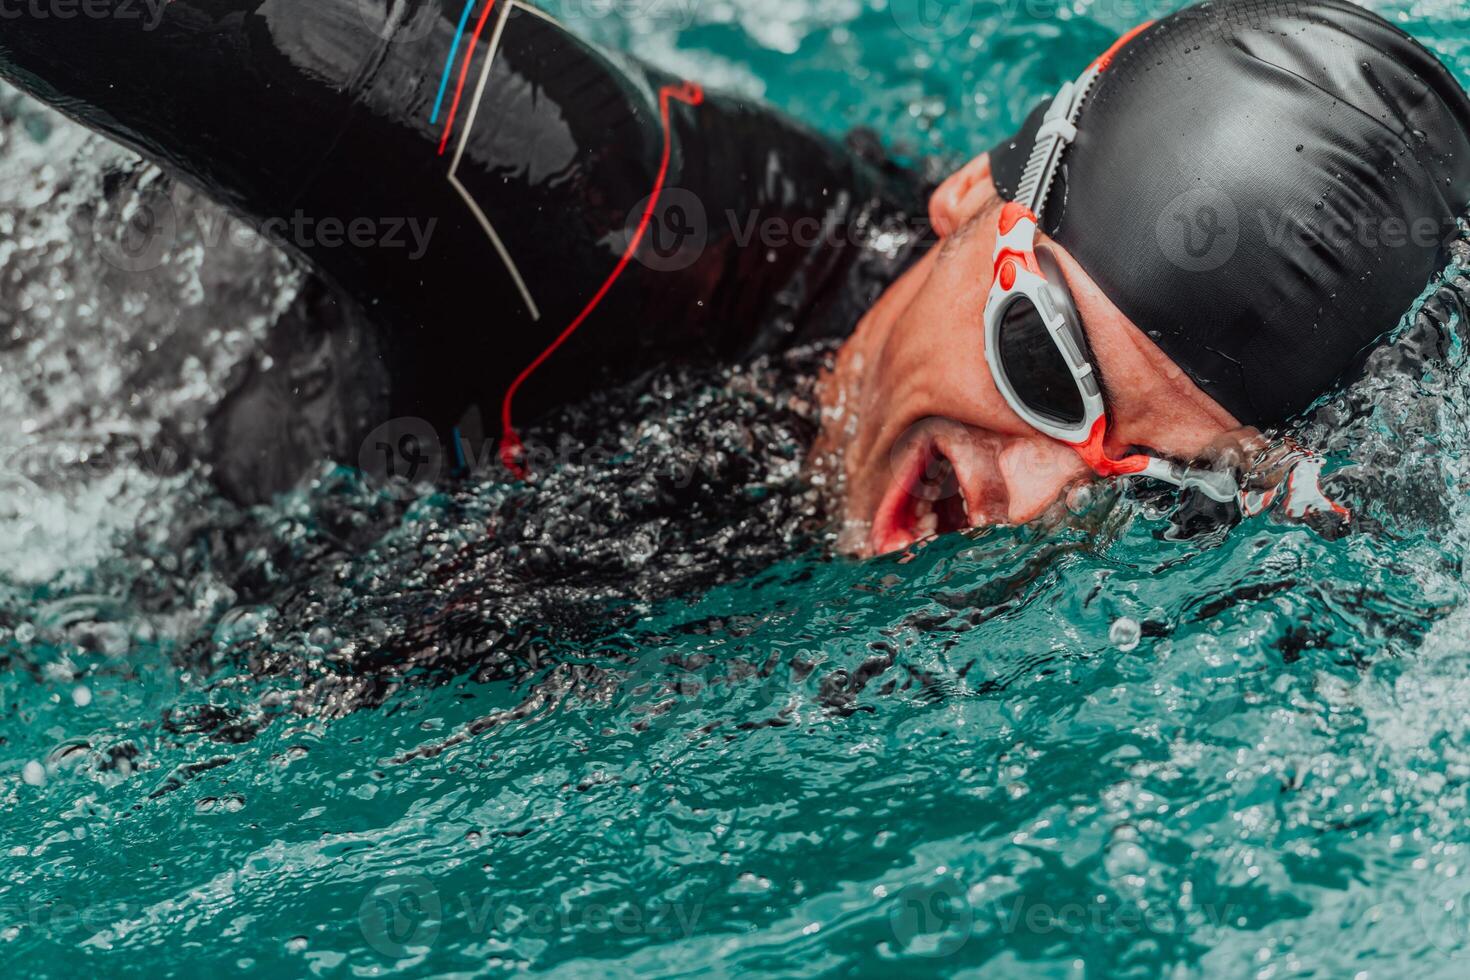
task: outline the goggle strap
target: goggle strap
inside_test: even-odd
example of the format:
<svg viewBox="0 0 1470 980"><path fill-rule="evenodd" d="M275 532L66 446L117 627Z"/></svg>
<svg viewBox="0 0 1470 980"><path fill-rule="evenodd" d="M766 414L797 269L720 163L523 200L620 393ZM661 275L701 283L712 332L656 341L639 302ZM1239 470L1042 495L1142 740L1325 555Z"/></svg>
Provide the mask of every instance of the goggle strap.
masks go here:
<svg viewBox="0 0 1470 980"><path fill-rule="evenodd" d="M1075 81L1064 84L1045 113L1016 194L1016 200L1028 207L1036 216L1041 216L1065 150L1077 137L1077 125L1083 105L1100 76L1125 45L1154 22L1147 21L1122 36Z"/></svg>
<svg viewBox="0 0 1470 980"><path fill-rule="evenodd" d="M1116 459L1108 457L1103 447L1106 436L1106 415L1096 420L1086 442L1071 444L1083 460L1098 476L1107 477L1125 475L1145 476L1183 488L1195 488L1211 499L1222 503L1243 502L1237 482L1230 473L1189 467L1162 458L1141 454L1134 454Z"/></svg>
<svg viewBox="0 0 1470 980"><path fill-rule="evenodd" d="M1074 82L1067 82L1061 89L1046 112L1036 135L1034 144L1016 194L1016 200L1025 205L1036 215L1041 216L1066 147L1077 138L1076 124L1083 103L1098 75L1096 67L1090 67Z"/></svg>

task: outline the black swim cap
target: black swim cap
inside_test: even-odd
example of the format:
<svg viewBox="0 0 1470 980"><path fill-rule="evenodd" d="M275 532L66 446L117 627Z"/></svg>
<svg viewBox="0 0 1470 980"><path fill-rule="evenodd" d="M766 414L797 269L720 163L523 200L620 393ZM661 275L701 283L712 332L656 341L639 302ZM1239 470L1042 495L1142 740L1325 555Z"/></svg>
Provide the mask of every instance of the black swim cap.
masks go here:
<svg viewBox="0 0 1470 980"><path fill-rule="evenodd" d="M1043 214L1045 231L1067 248L1116 304L1207 393L1245 424L1276 424L1304 409L1355 363L1358 355L1395 326L1447 259L1444 248L1470 198L1470 100L1449 72L1422 46L1377 15L1344 0L1228 0L1186 8L1156 22L1118 50L1082 108L1076 140L1067 151ZM992 151L992 173L1002 197L1014 197L1048 98L1013 139Z"/></svg>

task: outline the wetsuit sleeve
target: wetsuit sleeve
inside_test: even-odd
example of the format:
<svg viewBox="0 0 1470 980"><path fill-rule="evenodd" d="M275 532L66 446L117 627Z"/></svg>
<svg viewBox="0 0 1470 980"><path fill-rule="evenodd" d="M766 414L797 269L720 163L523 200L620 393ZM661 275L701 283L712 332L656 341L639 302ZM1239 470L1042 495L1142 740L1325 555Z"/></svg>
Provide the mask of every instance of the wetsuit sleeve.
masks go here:
<svg viewBox="0 0 1470 980"><path fill-rule="evenodd" d="M366 433L392 418L421 417L447 442L464 418L478 416L487 441L513 440L515 428L584 391L680 358L736 357L850 329L867 303L914 253L908 218L923 211L916 181L904 171L878 166L767 107L717 93L582 42L529 2L503 0L175 0L152 8L127 0L95 0L116 16L61 19L26 15L8 19L0 36L0 75L160 163L302 258L368 316L287 317L267 345L270 368L250 372L220 411L214 457L237 474L274 474L234 487L239 496L260 497L329 456L355 464Z"/></svg>
<svg viewBox="0 0 1470 980"><path fill-rule="evenodd" d="M371 163L381 142L380 122L413 86L443 85L407 124L423 129L413 153L412 202L439 220L427 253L410 274L394 277L410 293L394 305L412 312L414 329L393 328L393 414L423 416L440 427L476 405L491 437L511 437L513 429L577 393L679 358L740 357L807 337L845 334L904 257L909 215L922 212L916 182L905 172L882 169L768 107L722 94L586 44L529 4L504 0L446 56L394 45L361 94L359 114L308 193L327 214L358 204L351 184L337 201L338 174ZM874 275L874 253L888 265Z"/></svg>

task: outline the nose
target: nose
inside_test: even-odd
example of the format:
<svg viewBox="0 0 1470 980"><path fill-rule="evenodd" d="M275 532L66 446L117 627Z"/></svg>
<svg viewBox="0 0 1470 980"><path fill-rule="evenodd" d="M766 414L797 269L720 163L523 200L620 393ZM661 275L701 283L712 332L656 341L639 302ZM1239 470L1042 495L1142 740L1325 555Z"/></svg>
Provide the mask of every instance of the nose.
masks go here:
<svg viewBox="0 0 1470 980"><path fill-rule="evenodd" d="M975 348L973 369L980 375L960 421L991 432L997 443L995 457L999 480L1003 484L1007 503L1006 521L1015 524L1025 523L1039 517L1074 484L1092 478L1092 472L1073 447L1057 440L1033 427L1018 415L996 385L981 334Z"/></svg>
<svg viewBox="0 0 1470 980"><path fill-rule="evenodd" d="M964 337L951 345L949 355L933 360L929 404L930 414L960 424L973 442L986 445L985 453L971 455L992 470L988 473L960 473L960 479L972 501L980 495L1001 509L985 509L970 515L1017 524L1037 519L1074 484L1092 478L1092 472L1072 447L1034 428L1017 414L996 385L985 344L980 314L964 325Z"/></svg>

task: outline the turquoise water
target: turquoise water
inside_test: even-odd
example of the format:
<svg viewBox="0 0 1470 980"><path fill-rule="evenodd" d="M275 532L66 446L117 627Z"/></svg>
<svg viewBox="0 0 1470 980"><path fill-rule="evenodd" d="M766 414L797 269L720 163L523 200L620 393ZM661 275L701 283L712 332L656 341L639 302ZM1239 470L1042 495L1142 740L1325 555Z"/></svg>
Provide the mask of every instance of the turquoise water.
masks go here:
<svg viewBox="0 0 1470 980"><path fill-rule="evenodd" d="M1349 391L1322 404L1296 435L1327 453L1334 491L1359 513L1361 531L1334 539L1277 513L1185 536L1172 499L1106 488L1074 500L1060 523L937 540L908 561L833 559L811 519L801 449L813 426L807 361L651 380L617 411L570 416L567 463L534 486L483 485L401 498L337 470L273 506L242 512L215 498L199 475L118 448L184 442L256 339L290 307L302 283L280 256L180 241L153 275L121 279L85 245L105 174L121 167L145 187L153 172L24 101L0 96L1 410L13 425L0 475L0 696L0 966L7 975L494 975L522 968L572 975L779 973L1047 976L1463 976L1470 964L1470 618L1463 557L1470 530L1470 373L1461 326L1418 332ZM869 124L917 154L981 149L1124 29L1169 5L951 4L963 32L869 0L562 8L574 27L669 66L772 99L833 132ZM1380 5L1470 80L1470 29L1457 2ZM218 214L176 189L184 213ZM593 437L588 418L626 423Z"/></svg>

